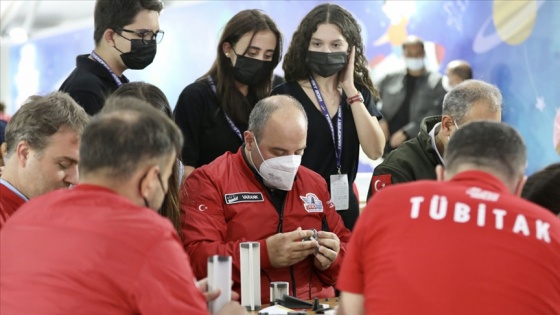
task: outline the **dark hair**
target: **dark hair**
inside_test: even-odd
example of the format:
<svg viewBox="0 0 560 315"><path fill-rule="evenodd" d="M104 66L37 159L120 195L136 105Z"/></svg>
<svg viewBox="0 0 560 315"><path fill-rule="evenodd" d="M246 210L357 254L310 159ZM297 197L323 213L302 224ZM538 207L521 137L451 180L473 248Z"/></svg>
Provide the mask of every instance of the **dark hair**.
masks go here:
<svg viewBox="0 0 560 315"><path fill-rule="evenodd" d="M167 98L163 92L156 86L145 82L132 82L123 85L114 92L110 97L123 97L127 96L145 100L148 104L161 111L168 117L172 119L172 112ZM180 219L180 211L179 188L182 178L179 178L179 165L180 161L174 164L172 172L168 182L168 190L166 194L160 210L160 214L168 218L174 226L181 239L183 238ZM177 156L179 160L181 151L177 151Z"/></svg>
<svg viewBox="0 0 560 315"><path fill-rule="evenodd" d="M405 50L407 46L413 46L418 45L423 49L421 50L425 51L424 47L424 43L422 39L420 37L413 35L409 35L402 44L402 47L403 51Z"/></svg>
<svg viewBox="0 0 560 315"><path fill-rule="evenodd" d="M459 129L451 137L444 156L446 170L455 175L460 170L462 166L468 165L491 173L503 180L506 185L511 188L524 174L527 159L526 154L526 147L522 138L516 130L508 125L496 122L482 121L477 121L466 124Z"/></svg>
<svg viewBox="0 0 560 315"><path fill-rule="evenodd" d="M248 123L248 118L253 107L256 102L270 95L273 71L281 59L282 53L282 36L273 20L267 15L261 11L256 9L241 11L231 18L225 26L218 44L216 58L210 70L202 77L199 80L206 82L208 74L216 81L217 95L218 100L222 109L234 122L240 126L246 126ZM246 97L236 88L234 75L231 60L224 55L222 45L227 42L233 47L245 34L252 33L250 44L257 32L268 30L274 33L276 37L276 45L271 62L272 64L268 81L264 80L258 85L249 87L249 93L254 99L250 100ZM247 51L239 55L244 55Z"/></svg>
<svg viewBox="0 0 560 315"><path fill-rule="evenodd" d="M451 72L456 75L463 80L467 80L472 79L473 76L471 67L467 64L463 63L451 68L450 69Z"/></svg>
<svg viewBox="0 0 560 315"><path fill-rule="evenodd" d="M360 33L361 31L360 27L350 12L335 4L328 3L319 5L309 12L303 19L294 34L284 61L283 66L286 81L296 81L306 79L310 76L310 71L308 67L305 63L305 59L307 55L312 34L316 32L320 24L332 24L337 26L343 36L349 44L349 47L355 47L354 80L355 84L368 88L374 97L378 97L377 91L374 87L369 74L367 58L365 56L364 47Z"/></svg>
<svg viewBox="0 0 560 315"><path fill-rule="evenodd" d="M55 134L60 128L65 127L76 132L77 136L81 136L85 127L88 123L90 119L86 112L67 94L63 92L56 92L43 96L36 95L28 98L17 112L15 113L6 127L5 136L5 140L7 144L7 158L17 149L17 144L21 141L25 141L35 150L40 152L47 147L49 141L49 137Z"/></svg>
<svg viewBox="0 0 560 315"><path fill-rule="evenodd" d="M0 101L0 113L4 112L6 110L6 106L5 106L4 102Z"/></svg>
<svg viewBox="0 0 560 315"><path fill-rule="evenodd" d="M522 197L543 207L551 211L556 215L560 214L560 163L554 163L528 177L527 181L522 192Z"/></svg>
<svg viewBox="0 0 560 315"><path fill-rule="evenodd" d="M156 86L148 83L142 82L132 82L124 84L114 92L111 96L128 96L138 98L143 100L147 102L148 104L161 111L169 118L173 118L171 109L167 98L163 91Z"/></svg>
<svg viewBox="0 0 560 315"><path fill-rule="evenodd" d="M163 10L163 4L161 0L97 0L94 11L94 40L96 45L99 43L103 36L104 32L108 29L116 30L125 26L133 23L138 13L144 10L155 11L159 13Z"/></svg>
<svg viewBox="0 0 560 315"><path fill-rule="evenodd" d="M181 150L183 142L182 134L173 121L144 101L131 97L110 97L105 104L101 112L93 118L88 126L84 131L80 147L80 156L79 171L83 174L103 172L103 176L120 181L128 180L137 169L149 163L156 163L163 169L170 154L176 155Z"/></svg>

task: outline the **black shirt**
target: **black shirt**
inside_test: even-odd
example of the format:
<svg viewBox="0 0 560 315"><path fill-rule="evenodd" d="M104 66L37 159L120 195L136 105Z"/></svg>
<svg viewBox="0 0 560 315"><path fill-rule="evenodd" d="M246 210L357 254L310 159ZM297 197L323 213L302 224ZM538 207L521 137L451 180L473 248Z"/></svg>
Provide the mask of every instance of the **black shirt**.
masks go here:
<svg viewBox="0 0 560 315"><path fill-rule="evenodd" d="M198 167L207 164L228 151L236 153L243 142L232 129L228 123L215 95L206 80L200 80L189 85L183 90L178 99L174 112L175 121L182 131L184 138L184 143L182 153L183 164L189 166ZM247 129L246 125L242 126L238 124L237 127L242 134Z"/></svg>
<svg viewBox="0 0 560 315"><path fill-rule="evenodd" d="M94 115L100 111L104 104L106 98L116 90L118 86L109 72L104 66L93 60L88 58L89 54L85 55L79 55L76 59L76 67L73 71L60 87L59 91L66 92L81 106L82 106L89 115ZM128 83L129 81L124 75L120 77L122 83Z"/></svg>
<svg viewBox="0 0 560 315"><path fill-rule="evenodd" d="M410 103L416 87L417 77L412 76L407 73L405 81L406 96L402 104L396 114L393 120L389 121L389 132L391 135L393 134L405 126L409 121ZM414 137L416 135L406 135L410 137Z"/></svg>
<svg viewBox="0 0 560 315"><path fill-rule="evenodd" d="M289 82L275 88L271 94L285 94L293 96L303 105L308 119L307 145L302 158L302 164L321 175L326 181L330 190L330 175L337 174L336 156L330 127L320 110L314 105L305 92L297 82ZM357 174L359 158L359 140L350 106L343 104L343 137L341 163L341 174L348 174L349 188L349 209L338 212L342 217L347 228L352 229L359 214L359 203L352 186ZM382 118L368 89L358 87L364 98L364 102L369 113L379 119ZM332 119L332 123L335 130L335 139L338 113ZM347 96L343 93L340 100L346 101Z"/></svg>

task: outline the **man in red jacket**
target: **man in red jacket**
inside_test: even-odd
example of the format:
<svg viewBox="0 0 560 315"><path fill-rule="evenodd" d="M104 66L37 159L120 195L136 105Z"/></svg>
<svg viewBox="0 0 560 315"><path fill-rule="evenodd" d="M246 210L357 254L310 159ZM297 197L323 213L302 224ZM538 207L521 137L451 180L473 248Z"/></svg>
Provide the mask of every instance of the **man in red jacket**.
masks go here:
<svg viewBox="0 0 560 315"><path fill-rule="evenodd" d="M439 165L437 169L439 182L425 180L393 186L380 191L372 198L358 221L336 286L342 291L339 314L477 314L482 315L505 314L560 314L560 220L547 210L520 198L526 164L526 148L521 137L513 128L501 123L482 121L464 125L452 135L444 157L445 171Z"/></svg>
<svg viewBox="0 0 560 315"><path fill-rule="evenodd" d="M57 92L44 96L31 96L16 113L8 124L6 130L6 141L2 146L2 155L6 163L0 178L0 230L11 215L27 200L59 188L65 188L78 183L78 168L80 137L90 118L67 93Z"/></svg>
<svg viewBox="0 0 560 315"><path fill-rule="evenodd" d="M106 104L104 111L92 119L83 134L80 150L80 183L73 189L55 191L33 199L21 207L0 232L0 309L6 314L208 314L205 298L195 283L195 279L175 229L169 221L157 213L168 188L167 184L183 141L180 130L163 113L144 102L133 98L116 98ZM228 302L219 314L245 314L245 309L236 302Z"/></svg>
<svg viewBox="0 0 560 315"><path fill-rule="evenodd" d="M255 106L249 118L249 130L244 132L245 143L237 153L226 153L211 163L195 170L187 179L182 188L183 197L181 208L184 212L183 222L185 239L184 243L197 277L206 277L207 256L219 254L233 256L233 272L234 290L240 291L240 243L248 241L260 242L261 288L262 303L269 303L269 284L273 281L286 281L290 283L290 295L303 299L318 297L333 297L335 283L351 232L345 228L331 201L326 183L319 174L299 165L306 146L307 119L301 104L291 97L280 95L264 99ZM317 240L301 242L312 235L311 228L319 231Z"/></svg>

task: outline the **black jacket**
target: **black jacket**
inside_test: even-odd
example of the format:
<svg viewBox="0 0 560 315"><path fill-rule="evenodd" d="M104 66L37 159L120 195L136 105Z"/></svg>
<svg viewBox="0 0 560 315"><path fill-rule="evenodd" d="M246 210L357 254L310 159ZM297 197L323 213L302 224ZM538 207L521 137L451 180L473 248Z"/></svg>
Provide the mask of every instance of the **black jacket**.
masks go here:
<svg viewBox="0 0 560 315"><path fill-rule="evenodd" d="M66 80L64 81L59 90L63 92L67 92L89 115L94 115L101 110L107 97L115 91L118 87L108 70L94 60L88 58L89 55L81 55L76 58L76 67ZM124 75L120 77L122 83L128 83L129 81Z"/></svg>
<svg viewBox="0 0 560 315"><path fill-rule="evenodd" d="M434 126L441 121L442 116L431 116L423 119L420 125L420 130L417 137L407 141L386 156L383 162L377 166L374 170L368 194L368 200L375 191L382 186L376 185L376 181L380 179L379 175L390 175L391 184L395 184L424 179L436 179L435 167L441 162L438 156L437 149L432 146L432 141L429 133Z"/></svg>

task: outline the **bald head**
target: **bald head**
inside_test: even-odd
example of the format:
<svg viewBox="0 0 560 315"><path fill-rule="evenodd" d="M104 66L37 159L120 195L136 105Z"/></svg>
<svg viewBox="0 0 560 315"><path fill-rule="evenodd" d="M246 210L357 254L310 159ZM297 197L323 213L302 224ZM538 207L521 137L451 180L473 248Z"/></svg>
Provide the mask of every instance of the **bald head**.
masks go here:
<svg viewBox="0 0 560 315"><path fill-rule="evenodd" d="M295 125L299 125L303 127L307 130L307 116L301 104L293 97L286 95L275 95L263 99L256 104L250 115L248 130L252 132L257 138L261 137L266 126L271 124L276 125L281 129L289 129Z"/></svg>
<svg viewBox="0 0 560 315"><path fill-rule="evenodd" d="M463 60L454 60L449 62L446 69L446 74L449 79L449 86L453 87L462 82L466 80L472 79L473 75L472 73L472 69L470 65L467 61Z"/></svg>

